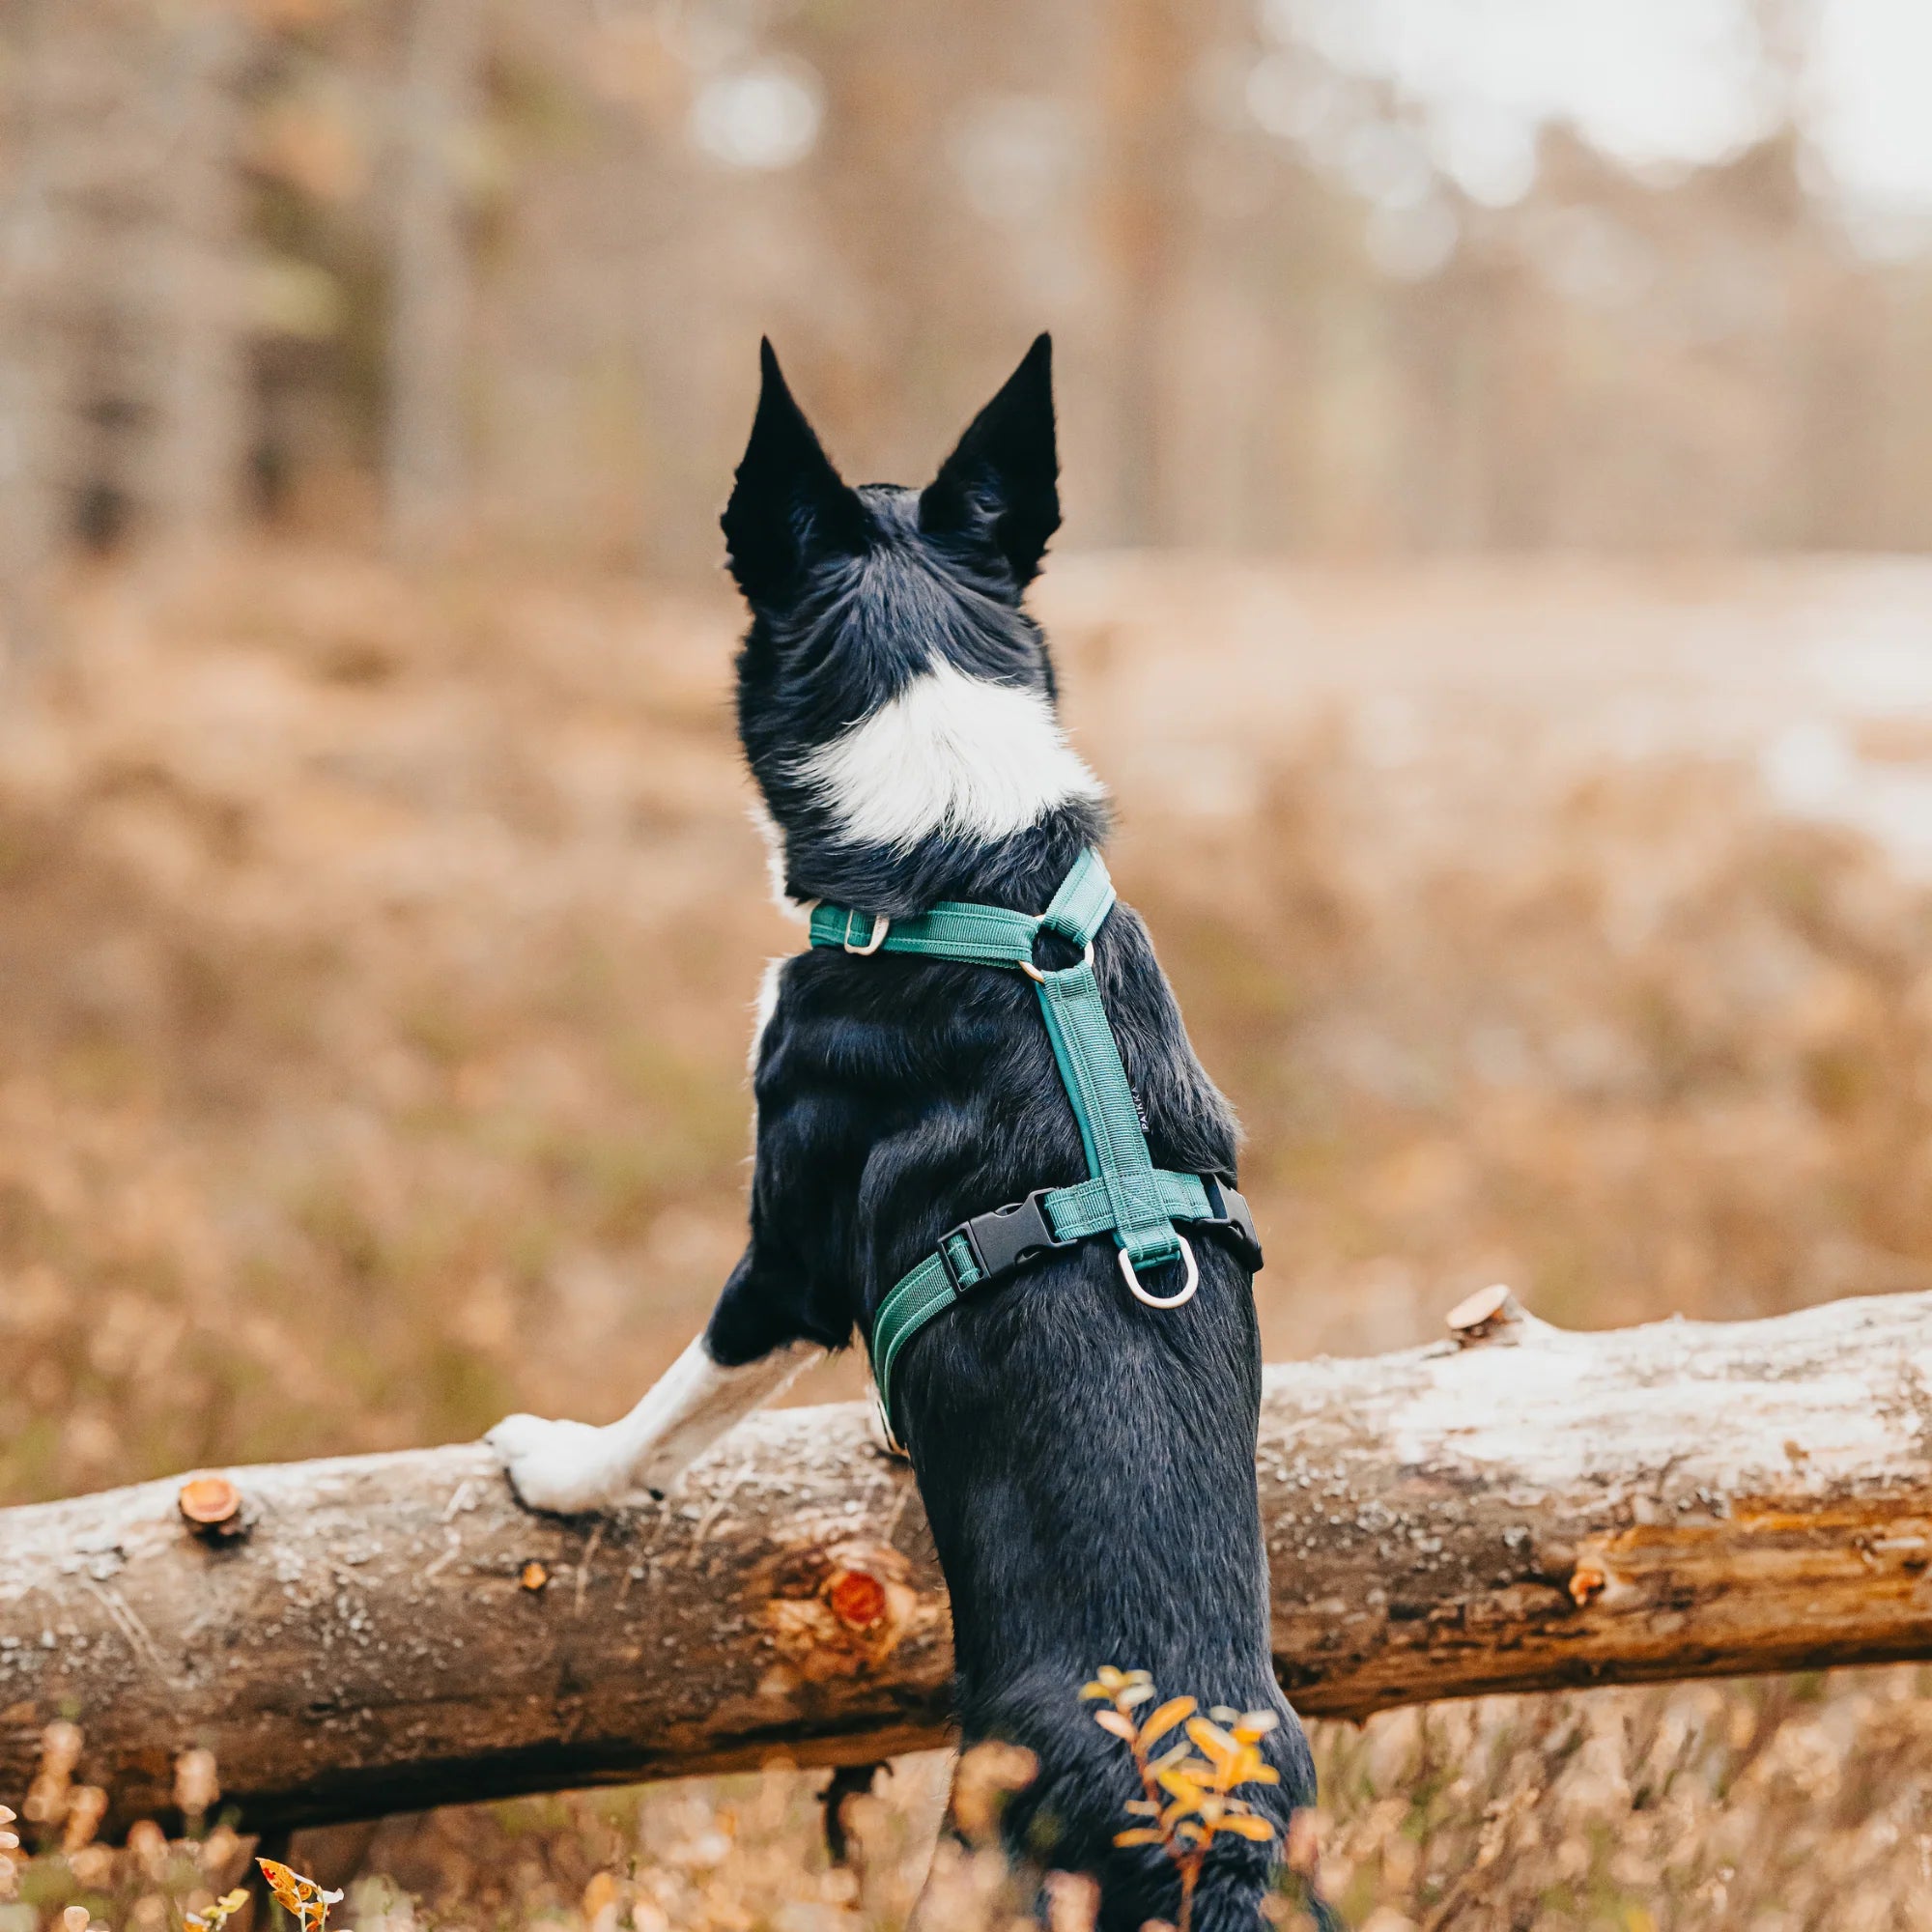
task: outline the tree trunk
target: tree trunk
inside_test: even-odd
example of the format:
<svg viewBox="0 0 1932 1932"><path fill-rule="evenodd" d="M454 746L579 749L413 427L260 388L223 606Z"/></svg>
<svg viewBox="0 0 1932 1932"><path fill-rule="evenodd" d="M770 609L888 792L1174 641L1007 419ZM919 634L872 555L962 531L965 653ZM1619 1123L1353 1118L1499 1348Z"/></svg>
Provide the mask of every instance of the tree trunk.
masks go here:
<svg viewBox="0 0 1932 1932"><path fill-rule="evenodd" d="M486 1452L472 1446L244 1470L188 1487L172 1481L0 1514L0 1798L18 1803L46 1720L71 1714L87 1732L82 1773L111 1790L118 1821L166 1813L173 1753L207 1745L248 1827L337 1819L498 1794L752 1765L777 1751L812 1763L857 1762L944 1740L951 1666L948 1611L909 1472L875 1449L865 1409L857 1406L766 1413L732 1435L670 1497L597 1520L552 1521L519 1512ZM1433 1696L1932 1657L1932 1294L1839 1303L1769 1321L1564 1335L1504 1305L1463 1306L1454 1341L1387 1357L1269 1370L1259 1473L1272 1563L1277 1667L1303 1712L1352 1716Z"/></svg>
<svg viewBox="0 0 1932 1932"><path fill-rule="evenodd" d="M483 0L412 0L404 12L406 41L393 237L387 428L388 511L391 542L400 554L418 555L445 546L462 515L466 482L465 384L470 306L470 281L465 196L459 166L461 142L474 115L484 29Z"/></svg>
<svg viewBox="0 0 1932 1932"><path fill-rule="evenodd" d="M166 37L165 126L155 185L162 198L144 238L151 266L139 319L149 365L144 385L155 417L143 492L153 525L165 540L197 549L231 526L240 508L249 434L248 324L243 300L241 73L247 54L247 27L242 10L206 2L185 12Z"/></svg>
<svg viewBox="0 0 1932 1932"><path fill-rule="evenodd" d="M1164 419L1167 399L1166 354L1180 281L1197 70L1208 41L1200 0L1111 0L1098 14L1104 40L1100 87L1105 149L1096 228L1108 271L1112 315L1111 379L1115 429L1113 543L1144 548L1167 539L1165 492L1170 480Z"/></svg>
<svg viewBox="0 0 1932 1932"><path fill-rule="evenodd" d="M45 0L16 0L0 24L0 59L4 59L5 185L0 190L0 696L8 669L37 653L47 629L42 579L56 544L58 505L48 473L46 259L52 251L46 184L48 120L42 101Z"/></svg>

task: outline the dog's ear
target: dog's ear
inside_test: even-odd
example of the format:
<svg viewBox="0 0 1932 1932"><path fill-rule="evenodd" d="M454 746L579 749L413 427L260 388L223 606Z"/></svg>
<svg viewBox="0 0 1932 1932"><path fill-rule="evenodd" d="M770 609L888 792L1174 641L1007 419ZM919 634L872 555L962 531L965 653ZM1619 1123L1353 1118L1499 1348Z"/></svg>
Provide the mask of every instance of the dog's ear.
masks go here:
<svg viewBox="0 0 1932 1932"><path fill-rule="evenodd" d="M750 603L771 603L785 594L805 565L826 554L855 554L864 542L865 513L856 493L842 481L789 390L768 338L760 340L761 391L748 445L737 470L733 492L721 520L732 574Z"/></svg>
<svg viewBox="0 0 1932 1932"><path fill-rule="evenodd" d="M1051 338L1044 332L1037 337L1012 376L974 421L920 498L920 526L927 534L984 539L1003 557L1021 588L1037 574L1047 544L1062 521L1057 487L1058 466L1051 372Z"/></svg>

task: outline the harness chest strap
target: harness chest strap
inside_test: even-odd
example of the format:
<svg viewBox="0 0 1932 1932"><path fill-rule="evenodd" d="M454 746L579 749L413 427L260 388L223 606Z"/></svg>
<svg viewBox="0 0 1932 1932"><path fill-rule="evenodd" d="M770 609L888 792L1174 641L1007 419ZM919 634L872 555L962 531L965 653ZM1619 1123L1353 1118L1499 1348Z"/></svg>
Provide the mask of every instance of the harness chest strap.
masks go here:
<svg viewBox="0 0 1932 1932"><path fill-rule="evenodd" d="M1137 1298L1152 1307L1175 1307L1191 1297L1198 1278L1194 1253L1173 1223L1192 1222L1229 1235L1253 1268L1261 1266L1261 1252L1244 1200L1216 1178L1155 1169L1093 968L1093 940L1117 902L1114 888L1098 852L1090 848L1077 860L1043 915L1037 916L994 906L946 901L914 918L895 922L821 902L810 915L810 943L867 956L883 951L1020 971L1035 980L1055 1058L1073 1109L1092 1179L1074 1186L1037 1190L1022 1202L975 1217L943 1236L938 1248L894 1286L875 1315L869 1350L882 1415L892 1431L890 1381L893 1365L907 1340L962 1295L1040 1255L1104 1233L1116 1240L1123 1276ZM1084 950L1084 957L1071 967L1047 972L1033 961L1039 933L1052 931ZM1140 1284L1139 1269L1181 1260L1187 1278L1176 1295L1157 1298Z"/></svg>

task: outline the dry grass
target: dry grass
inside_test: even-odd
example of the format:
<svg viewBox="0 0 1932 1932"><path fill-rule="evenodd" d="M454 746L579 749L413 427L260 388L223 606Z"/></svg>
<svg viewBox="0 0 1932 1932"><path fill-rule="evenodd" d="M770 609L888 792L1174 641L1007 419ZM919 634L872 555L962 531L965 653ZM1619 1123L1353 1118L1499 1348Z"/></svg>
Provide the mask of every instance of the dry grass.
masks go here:
<svg viewBox="0 0 1932 1932"><path fill-rule="evenodd" d="M116 579L75 591L70 652L0 732L0 1499L24 1500L194 1464L469 1436L508 1408L611 1414L683 1345L737 1250L747 1136L743 1047L760 965L797 938L766 902L724 705L729 611L626 592L476 580L412 584L345 558L273 554L235 559L186 590ZM1205 676L1144 584L1093 568L1068 574L1057 612L1076 727L1122 797L1117 874L1151 921L1205 1058L1236 1098L1252 1134L1245 1173L1275 1264L1260 1282L1270 1356L1395 1346L1429 1332L1463 1290L1504 1277L1546 1318L1575 1323L1771 1311L1833 1294L1932 1285L1932 912L1925 894L1855 835L1777 816L1734 748L1616 744L1546 694L1437 676L1403 701L1306 670L1316 648L1349 654L1349 601L1283 598L1279 626L1211 572L1180 580L1193 638L1225 641ZM1914 1678L1895 1672L1835 1681L1492 1702L1323 1729L1329 1881L1355 1921L1539 1926L1900 1926L1932 1923L1925 1801L1932 1752ZM858 1802L856 1873L826 1869L811 1784L795 1776L439 1814L312 1846L326 1875L363 1868L346 1917L361 1927L421 1908L444 1924L897 1925L927 1854L939 1772L923 1761ZM27 1871L43 1918L82 1880L56 1861ZM848 1362L803 1393L856 1392Z"/></svg>

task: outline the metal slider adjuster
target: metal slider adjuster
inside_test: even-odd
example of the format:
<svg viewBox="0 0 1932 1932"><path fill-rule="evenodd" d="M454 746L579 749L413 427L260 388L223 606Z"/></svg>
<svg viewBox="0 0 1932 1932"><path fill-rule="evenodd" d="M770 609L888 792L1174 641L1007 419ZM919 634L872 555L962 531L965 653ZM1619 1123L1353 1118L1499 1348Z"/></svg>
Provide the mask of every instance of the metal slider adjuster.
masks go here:
<svg viewBox="0 0 1932 1932"><path fill-rule="evenodd" d="M937 1249L956 1298L1007 1273L1039 1253L1077 1246L1077 1240L1057 1238L1043 1204L1050 1189L1038 1189L1021 1201L963 1221L942 1237ZM950 1245L956 1237L964 1242L980 1273L971 1284L962 1283Z"/></svg>
<svg viewBox="0 0 1932 1932"><path fill-rule="evenodd" d="M854 956L869 956L876 953L885 941L892 922L888 916L872 914L870 934L867 943L862 946L854 945L849 938L851 914L847 912L847 936L843 943L843 952Z"/></svg>

